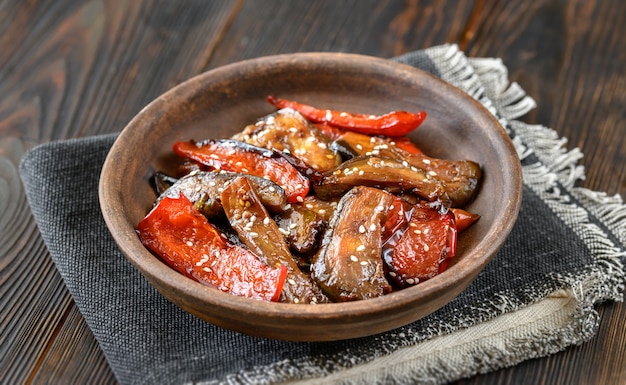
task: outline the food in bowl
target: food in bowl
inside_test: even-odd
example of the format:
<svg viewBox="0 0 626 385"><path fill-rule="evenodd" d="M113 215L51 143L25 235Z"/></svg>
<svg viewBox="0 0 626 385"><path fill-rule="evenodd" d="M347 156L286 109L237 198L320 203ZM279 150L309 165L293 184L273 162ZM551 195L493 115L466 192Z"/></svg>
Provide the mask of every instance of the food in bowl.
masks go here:
<svg viewBox="0 0 626 385"><path fill-rule="evenodd" d="M426 113L397 111L382 115L370 115L319 109L312 106L270 96L267 100L279 110L263 117L230 138L181 141L173 143L173 151L183 160L177 175L156 174L155 184L159 195L153 208L137 226L137 232L143 244L177 271L200 282L232 294L261 300L309 304L360 300L378 297L425 281L443 272L455 254L457 235L480 217L462 209L476 194L482 174L480 166L471 160L449 161L428 157L405 136L425 120Z"/></svg>

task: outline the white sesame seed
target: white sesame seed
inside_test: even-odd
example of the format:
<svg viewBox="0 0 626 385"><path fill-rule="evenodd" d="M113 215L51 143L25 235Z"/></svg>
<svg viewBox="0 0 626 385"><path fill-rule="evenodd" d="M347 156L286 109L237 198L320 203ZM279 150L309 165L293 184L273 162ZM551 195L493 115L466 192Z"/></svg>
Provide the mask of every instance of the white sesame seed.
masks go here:
<svg viewBox="0 0 626 385"><path fill-rule="evenodd" d="M305 206L306 208L310 210L313 209L313 205L309 203L308 202Z"/></svg>
<svg viewBox="0 0 626 385"><path fill-rule="evenodd" d="M362 150L363 150L363 146L361 144L357 144L356 147L359 151Z"/></svg>
<svg viewBox="0 0 626 385"><path fill-rule="evenodd" d="M369 264L369 262L367 261L362 261L361 260L360 265L365 266Z"/></svg>
<svg viewBox="0 0 626 385"><path fill-rule="evenodd" d="M215 154L210 154L209 157L213 159L219 159L219 156Z"/></svg>
<svg viewBox="0 0 626 385"><path fill-rule="evenodd" d="M414 284L415 282L415 280L413 278L409 278L404 281L408 284Z"/></svg>
<svg viewBox="0 0 626 385"><path fill-rule="evenodd" d="M362 225L360 225L358 230L360 231L358 232L362 234L366 232L366 228Z"/></svg>
<svg viewBox="0 0 626 385"><path fill-rule="evenodd" d="M287 230L281 227L278 228L281 233L286 236L289 236L290 234L289 230Z"/></svg>
<svg viewBox="0 0 626 385"><path fill-rule="evenodd" d="M389 272L389 274L391 277L395 277L398 275L396 273L392 271L393 272Z"/></svg>
<svg viewBox="0 0 626 385"><path fill-rule="evenodd" d="M429 246L426 244L424 244L424 251L427 252L429 251Z"/></svg>
<svg viewBox="0 0 626 385"><path fill-rule="evenodd" d="M270 219L269 217L265 217L263 221L264 226L265 225L268 225L270 223Z"/></svg>
<svg viewBox="0 0 626 385"><path fill-rule="evenodd" d="M209 184L210 187L212 187L216 186L216 183L214 181L210 181Z"/></svg>
<svg viewBox="0 0 626 385"><path fill-rule="evenodd" d="M421 230L417 229L413 231L414 233L418 235L422 233Z"/></svg>
<svg viewBox="0 0 626 385"><path fill-rule="evenodd" d="M302 203L304 200L302 196L297 196L296 199L299 203Z"/></svg>
<svg viewBox="0 0 626 385"><path fill-rule="evenodd" d="M287 280L289 284L294 285L296 285L296 281L294 279L290 278Z"/></svg>
<svg viewBox="0 0 626 385"><path fill-rule="evenodd" d="M422 162L426 164L431 164L431 161L428 159L423 159Z"/></svg>
<svg viewBox="0 0 626 385"><path fill-rule="evenodd" d="M258 233L254 232L249 232L249 236L252 238L257 238L259 236Z"/></svg>
<svg viewBox="0 0 626 385"><path fill-rule="evenodd" d="M436 172L431 170L432 171L428 171L428 175L435 176L437 176L437 173Z"/></svg>
<svg viewBox="0 0 626 385"><path fill-rule="evenodd" d="M369 228L370 231L375 231L376 229L376 224L372 223Z"/></svg>
<svg viewBox="0 0 626 385"><path fill-rule="evenodd" d="M350 258L350 260L354 262L358 262L358 258L354 255L351 255Z"/></svg>
<svg viewBox="0 0 626 385"><path fill-rule="evenodd" d="M363 245L359 245L356 249L356 251L361 251L365 250L366 247Z"/></svg>
<svg viewBox="0 0 626 385"><path fill-rule="evenodd" d="M289 226L290 229L293 229L297 227L297 224L295 223L291 223Z"/></svg>
<svg viewBox="0 0 626 385"><path fill-rule="evenodd" d="M190 241L186 241L186 245L190 247L192 247L194 245L193 242Z"/></svg>
<svg viewBox="0 0 626 385"><path fill-rule="evenodd" d="M211 272L212 270L208 267L203 267L202 270L206 272Z"/></svg>
<svg viewBox="0 0 626 385"><path fill-rule="evenodd" d="M326 210L324 209L319 209L318 212L321 216L322 215L326 213Z"/></svg>

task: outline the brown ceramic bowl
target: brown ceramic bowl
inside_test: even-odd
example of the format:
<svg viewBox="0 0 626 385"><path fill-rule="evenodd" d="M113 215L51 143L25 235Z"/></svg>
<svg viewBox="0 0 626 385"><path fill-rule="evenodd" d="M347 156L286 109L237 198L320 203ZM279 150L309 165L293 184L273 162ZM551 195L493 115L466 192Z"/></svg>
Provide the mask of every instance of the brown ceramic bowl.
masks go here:
<svg viewBox="0 0 626 385"><path fill-rule="evenodd" d="M101 174L99 193L103 216L114 238L125 255L161 294L186 311L213 324L247 334L270 338L305 341L321 341L353 338L379 333L405 325L431 313L449 302L470 284L503 244L516 219L521 201L521 168L511 141L497 120L477 102L459 90L426 73L408 66L381 59L351 54L329 53L303 53L264 57L232 64L203 73L181 84L159 97L142 110L124 129L110 151ZM301 305L264 302L230 295L191 280L173 270L142 246L134 229L151 207L156 197L148 181L155 171L172 171L176 160L171 145L178 140L228 137L256 119L276 110L264 100L269 93L326 108L376 114L396 110L425 110L429 117L411 137L428 155L452 160L471 159L483 165L484 177L478 196L467 208L483 217L459 237L457 256L449 269L438 276L413 287L370 300L336 304Z"/></svg>

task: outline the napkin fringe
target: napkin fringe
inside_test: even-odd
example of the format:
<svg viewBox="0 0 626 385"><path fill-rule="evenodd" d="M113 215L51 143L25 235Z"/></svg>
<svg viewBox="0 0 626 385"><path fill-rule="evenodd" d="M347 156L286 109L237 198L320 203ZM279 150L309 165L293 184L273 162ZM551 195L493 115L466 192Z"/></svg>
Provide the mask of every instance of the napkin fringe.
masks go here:
<svg viewBox="0 0 626 385"><path fill-rule="evenodd" d="M593 304L607 300L623 301L625 274L622 259L626 257L618 244L626 247L626 207L619 196L608 197L603 193L574 187L576 183L585 179L584 167L578 163L584 157L579 148L566 149L567 139L559 137L558 133L549 127L528 124L517 120L537 105L517 83L509 83L508 70L500 58L468 58L455 43L425 49L427 54L438 66L442 79L453 83L483 104L506 127L521 160L529 159L533 154L540 163L523 166L524 182L543 198L552 210L579 235L595 257L595 264L589 267L591 271L584 288L588 294L588 301ZM570 277L558 277L558 281L572 285ZM590 212L600 223L592 222L589 217ZM579 207L575 203L582 203L585 208Z"/></svg>

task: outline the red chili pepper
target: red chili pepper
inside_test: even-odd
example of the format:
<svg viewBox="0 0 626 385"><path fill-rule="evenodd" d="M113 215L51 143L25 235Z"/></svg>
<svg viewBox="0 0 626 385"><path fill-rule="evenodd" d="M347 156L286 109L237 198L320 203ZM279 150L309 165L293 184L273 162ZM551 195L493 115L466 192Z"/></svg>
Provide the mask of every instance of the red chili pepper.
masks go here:
<svg viewBox="0 0 626 385"><path fill-rule="evenodd" d="M137 232L143 244L159 256L175 270L197 281L235 295L270 301L279 301L287 274L287 269L283 264L278 267L269 267L259 260L257 256L247 249L228 242L214 226L201 214L197 211L187 197L181 193L179 198L165 197L137 226Z"/></svg>
<svg viewBox="0 0 626 385"><path fill-rule="evenodd" d="M238 141L232 140L210 140L195 143L194 141L176 142L173 147L174 152L180 156L191 159L213 169L243 173L266 178L276 183L285 190L287 201L291 203L300 202L308 193L310 186L310 180L299 172L298 168L289 159L277 152Z"/></svg>
<svg viewBox="0 0 626 385"><path fill-rule="evenodd" d="M321 109L289 100L278 98L271 95L267 97L268 102L279 108L291 108L299 112L310 121L314 123L323 123L361 133L373 135L384 135L393 137L404 136L419 126L426 117L426 113L422 111L415 113L404 111L393 111L383 115L373 115L345 112L326 109Z"/></svg>
<svg viewBox="0 0 626 385"><path fill-rule="evenodd" d="M449 211L444 214L435 209L417 206L413 208L409 222L404 230L397 233L386 244L383 253L383 258L390 277L403 287L411 286L436 276L447 268L449 260L456 254L456 247L457 233L453 214Z"/></svg>
<svg viewBox="0 0 626 385"><path fill-rule="evenodd" d="M450 210L452 211L455 217L455 223L458 231L461 232L468 228L474 223L480 219L480 215L478 214L472 213L460 208L451 208Z"/></svg>

